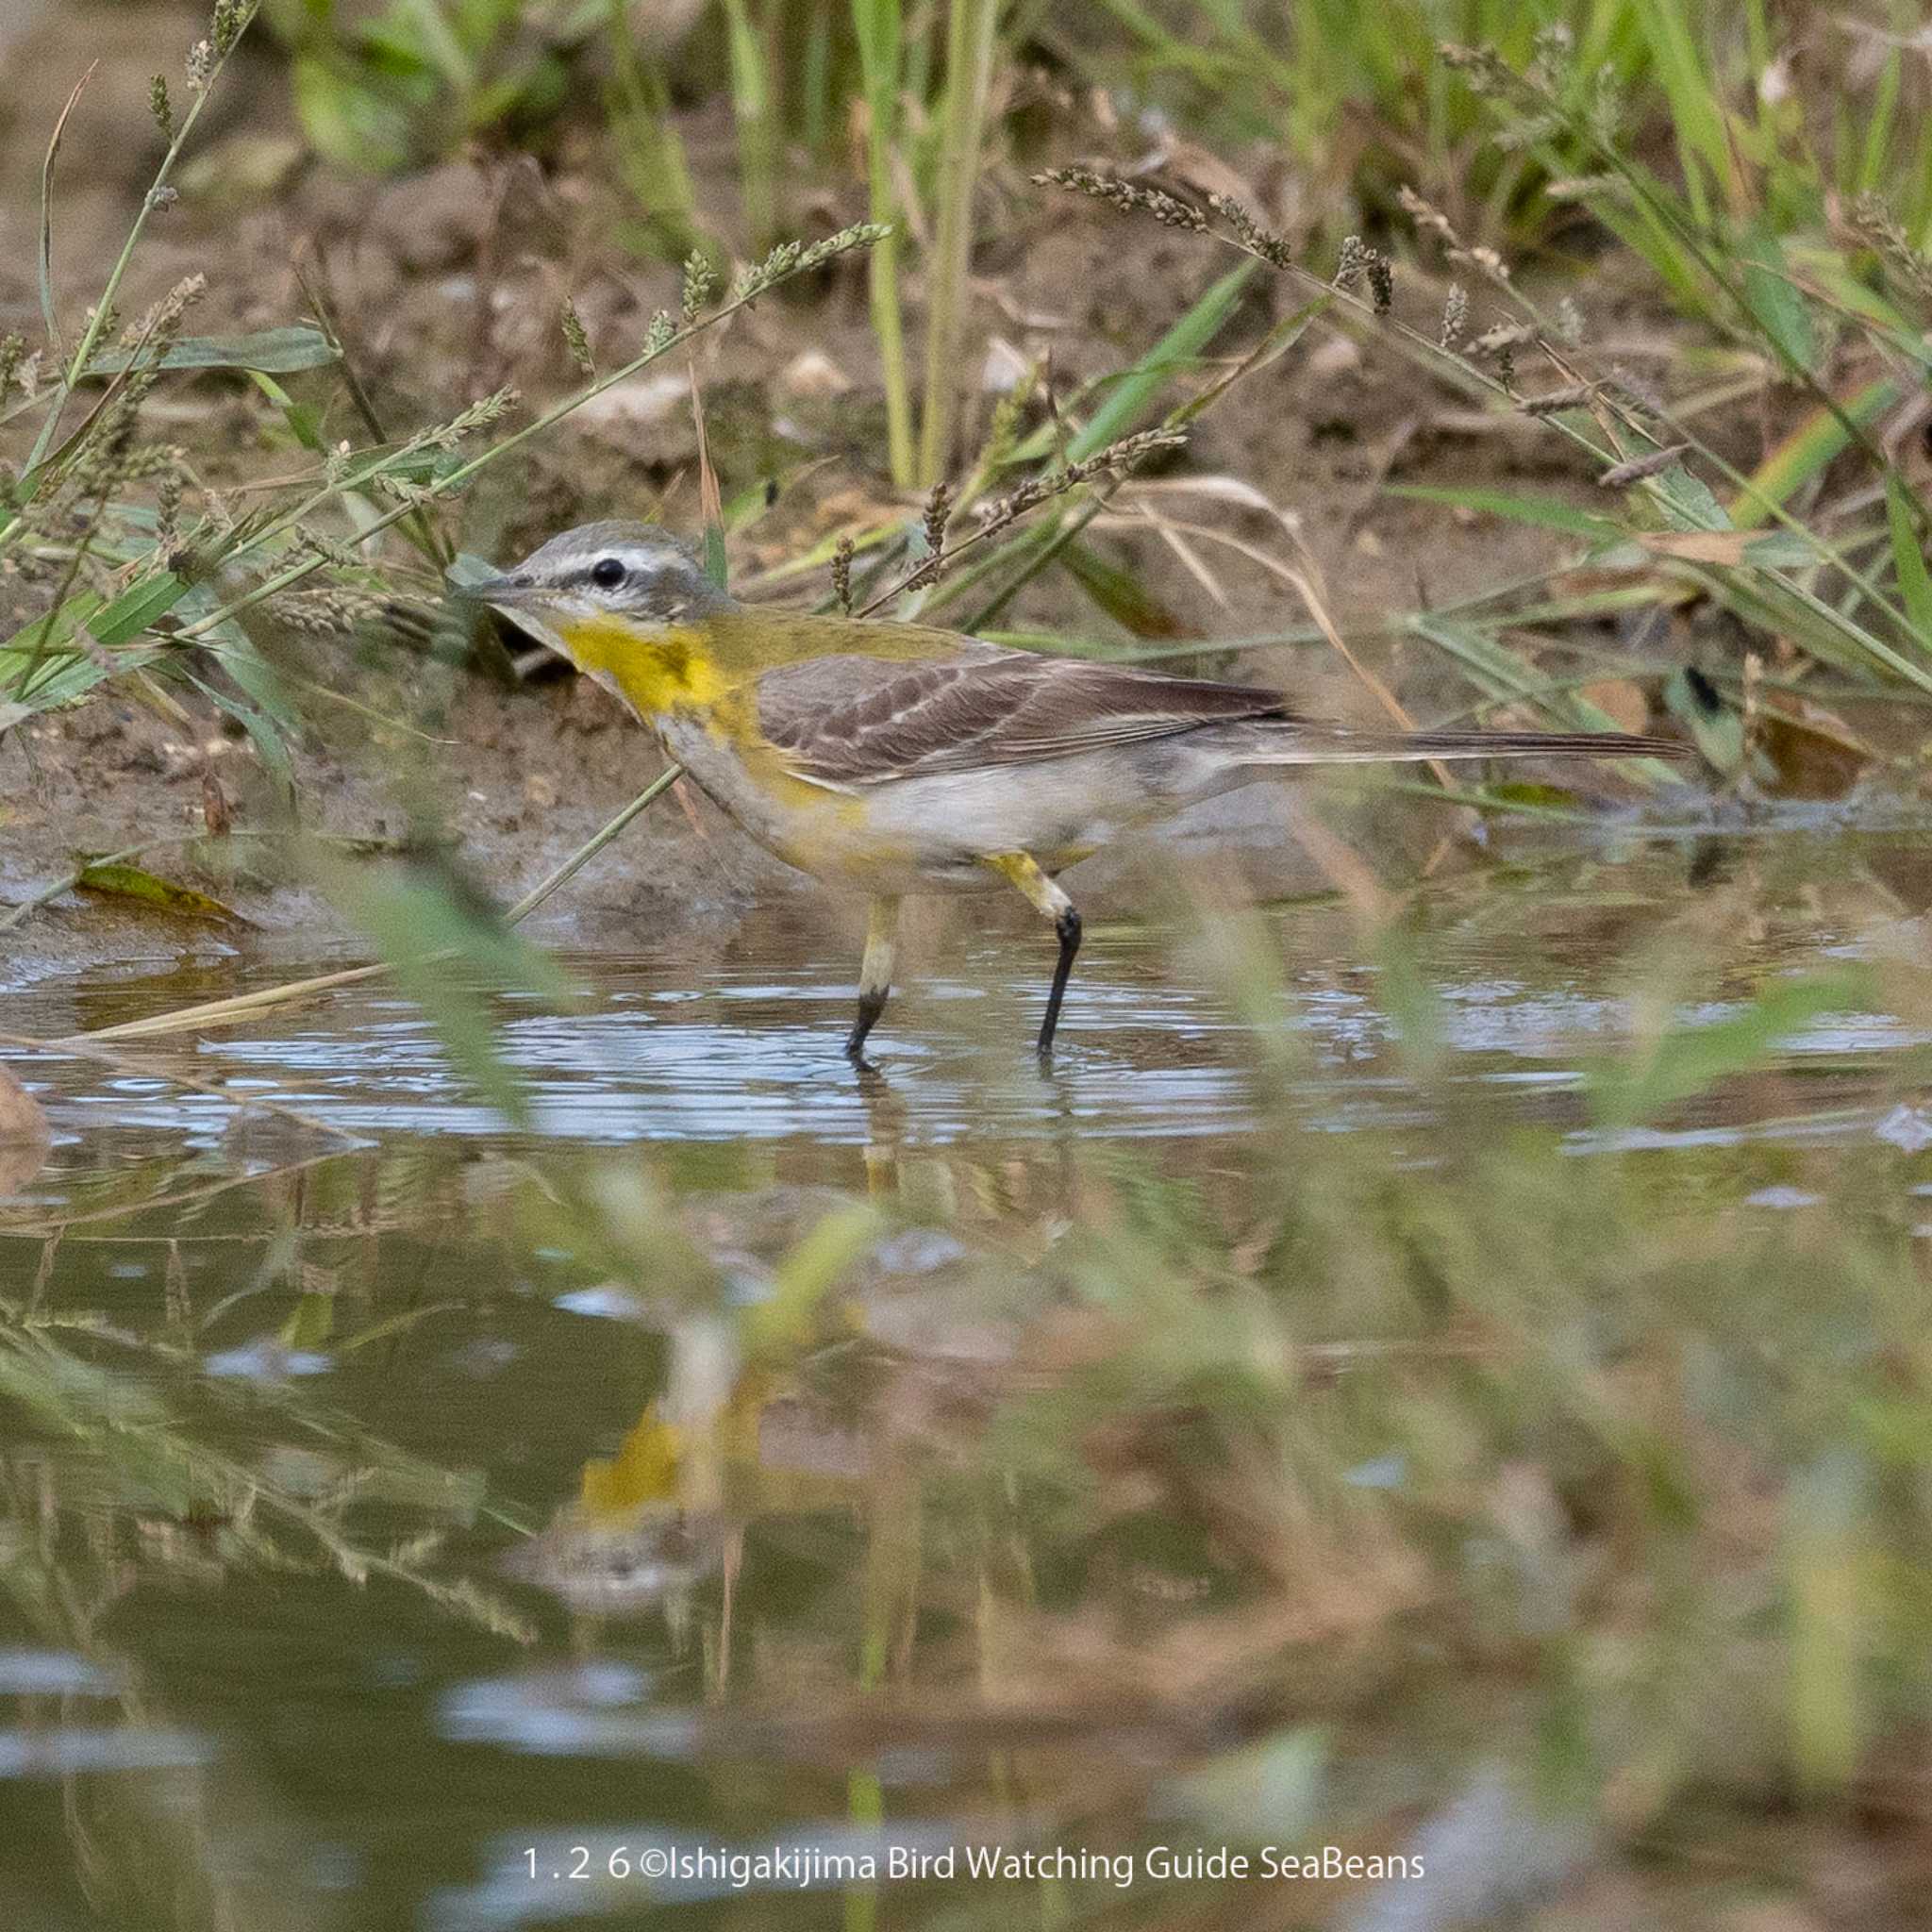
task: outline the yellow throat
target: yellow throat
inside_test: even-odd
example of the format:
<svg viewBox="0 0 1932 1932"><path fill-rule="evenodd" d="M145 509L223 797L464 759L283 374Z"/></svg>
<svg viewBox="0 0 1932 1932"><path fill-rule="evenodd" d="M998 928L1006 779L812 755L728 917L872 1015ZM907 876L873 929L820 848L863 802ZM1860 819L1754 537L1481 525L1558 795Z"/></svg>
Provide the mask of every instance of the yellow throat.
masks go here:
<svg viewBox="0 0 1932 1932"><path fill-rule="evenodd" d="M708 625L683 626L644 625L611 613L589 617L561 617L552 620L557 636L582 673L617 691L641 716L661 716L677 709L707 709L716 705L741 678L728 675L720 660Z"/></svg>

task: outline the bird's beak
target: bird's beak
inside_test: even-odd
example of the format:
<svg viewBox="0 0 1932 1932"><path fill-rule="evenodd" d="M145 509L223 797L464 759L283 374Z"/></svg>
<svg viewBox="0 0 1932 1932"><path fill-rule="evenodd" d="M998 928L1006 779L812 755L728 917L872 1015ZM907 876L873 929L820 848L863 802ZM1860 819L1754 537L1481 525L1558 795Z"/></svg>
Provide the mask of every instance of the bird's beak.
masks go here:
<svg viewBox="0 0 1932 1932"><path fill-rule="evenodd" d="M476 569L473 562L463 561L445 577L453 594L494 609L523 632L574 664L576 660L551 621L557 606L552 591L517 580L512 575Z"/></svg>
<svg viewBox="0 0 1932 1932"><path fill-rule="evenodd" d="M538 600L540 594L530 586L519 583L508 574L492 573L487 575L472 575L459 582L452 576L451 587L462 597L512 612L531 608Z"/></svg>

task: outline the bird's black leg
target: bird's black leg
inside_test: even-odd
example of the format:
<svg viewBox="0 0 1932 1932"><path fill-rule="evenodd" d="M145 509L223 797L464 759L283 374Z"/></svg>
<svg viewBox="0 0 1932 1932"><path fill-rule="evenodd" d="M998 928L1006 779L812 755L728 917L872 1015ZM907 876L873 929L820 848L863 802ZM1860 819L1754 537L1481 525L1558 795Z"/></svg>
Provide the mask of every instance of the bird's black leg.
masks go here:
<svg viewBox="0 0 1932 1932"><path fill-rule="evenodd" d="M1050 1059L1060 1010L1069 978L1082 939L1082 921L1077 909L1069 902L1058 914L1055 924L1059 949L1038 1043L1038 1053L1042 1061Z"/></svg>
<svg viewBox="0 0 1932 1932"><path fill-rule="evenodd" d="M1042 1063L1050 1058L1066 988L1082 935L1082 919L1066 894L1028 853L1017 852L987 857L983 862L1012 883L1044 917L1052 921L1059 942L1059 952L1037 1046Z"/></svg>
<svg viewBox="0 0 1932 1932"><path fill-rule="evenodd" d="M864 1043L870 1032L885 1009L889 992L885 990L874 991L861 989L858 998L857 1015L844 1047L845 1056L855 1062L862 1062Z"/></svg>
<svg viewBox="0 0 1932 1932"><path fill-rule="evenodd" d="M887 1006L895 961L899 902L896 897L876 897L870 903L866 943L861 969L857 1016L844 1048L847 1058L863 1067L865 1040Z"/></svg>

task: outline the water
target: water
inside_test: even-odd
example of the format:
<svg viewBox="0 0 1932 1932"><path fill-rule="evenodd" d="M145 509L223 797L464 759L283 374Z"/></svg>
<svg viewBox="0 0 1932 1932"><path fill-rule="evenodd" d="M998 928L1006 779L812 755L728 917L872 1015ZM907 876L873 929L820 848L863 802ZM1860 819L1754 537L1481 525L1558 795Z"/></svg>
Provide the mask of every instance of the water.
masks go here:
<svg viewBox="0 0 1932 1932"><path fill-rule="evenodd" d="M1183 1819L1241 1813L1200 1769L1262 1748L1270 1819L1291 1840L1306 1795L1307 1739L1230 1699L1165 1698L1120 1674L1136 1643L1204 1613L1259 1614L1274 1600L1220 1531L1135 1487L1129 1388L1117 1416L1068 1415L1112 1529L1027 1510L994 1427L1012 1388L1047 1387L1086 1344L1055 1313L1069 1227L1092 1221L1094 1162L1198 1205L1234 1254L1267 1200L1265 1152L1340 1141L1392 1174L1453 1160L1458 1122L1538 1137L1577 1164L1645 1149L1658 1185L1768 1224L1821 1211L1821 1160L1879 1160L1899 1198L1932 1186L1909 1079L1928 1038L1924 1015L1874 1005L1810 1017L1769 1062L1638 1125L1607 1124L1588 1106L1583 1077L1647 1024L1632 958L1712 891L1728 894L1724 983L1702 981L1681 1022L1721 1027L1769 980L1880 955L1910 938L1917 858L1907 841L1840 837L1706 854L1666 840L1527 854L1507 875L1441 886L1419 908L1415 969L1439 1002L1441 1063L1420 1071L1399 1052L1380 969L1346 907L1300 905L1265 916L1282 983L1264 995L1291 1045L1274 1061L1197 947L1158 927L1100 924L1083 956L1058 1064L1043 1077L1028 1055L1048 951L1023 918L991 924L898 1000L876 1039L881 1074L860 1078L840 1058L852 962L795 913L758 914L700 979L675 954L567 958L585 1005L566 1017L502 1000L501 1045L532 1093L529 1124L512 1130L453 1071L420 1013L380 984L104 1064L9 1056L54 1120L50 1158L0 1209L0 1922L11 1926L520 1927L571 1923L881 1925L1172 1904L1143 1855ZM340 964L281 960L42 980L8 1003L8 1027L47 1039ZM943 1873L964 1844L1083 1846L1090 1867L1007 1883ZM833 1224L847 1310L826 1329L767 1316L811 1277L807 1246ZM1074 1627L1101 1601L1080 1664L1029 1674L1029 1617ZM1394 1451L1351 1463L1347 1483L1400 1491L1409 1464Z"/></svg>

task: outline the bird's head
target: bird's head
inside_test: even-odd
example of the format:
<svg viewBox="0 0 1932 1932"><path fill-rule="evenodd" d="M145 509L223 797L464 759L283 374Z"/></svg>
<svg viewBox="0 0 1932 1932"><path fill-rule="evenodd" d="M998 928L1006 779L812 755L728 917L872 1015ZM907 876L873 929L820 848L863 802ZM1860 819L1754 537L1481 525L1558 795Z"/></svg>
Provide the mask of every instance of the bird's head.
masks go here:
<svg viewBox="0 0 1932 1932"><path fill-rule="evenodd" d="M668 673L674 687L682 686L706 620L734 607L733 600L710 580L693 548L659 526L625 521L605 521L580 525L553 538L507 572L463 584L462 593L495 609L557 651L580 671L616 687L643 711L658 709L677 692L659 689Z"/></svg>
<svg viewBox="0 0 1932 1932"><path fill-rule="evenodd" d="M584 626L604 627L615 622L643 641L653 632L688 627L730 606L732 600L708 578L693 547L658 526L624 521L604 521L582 525L555 536L506 573L464 586L466 594L501 611L575 661L571 634Z"/></svg>

